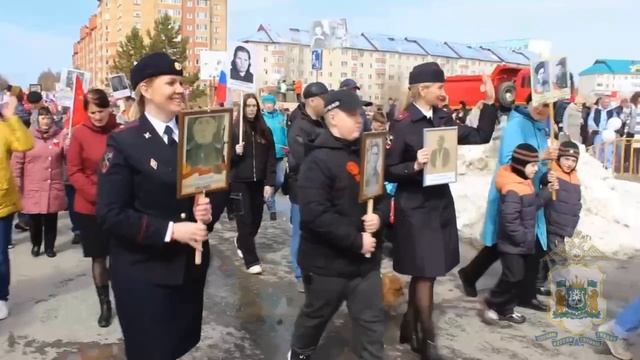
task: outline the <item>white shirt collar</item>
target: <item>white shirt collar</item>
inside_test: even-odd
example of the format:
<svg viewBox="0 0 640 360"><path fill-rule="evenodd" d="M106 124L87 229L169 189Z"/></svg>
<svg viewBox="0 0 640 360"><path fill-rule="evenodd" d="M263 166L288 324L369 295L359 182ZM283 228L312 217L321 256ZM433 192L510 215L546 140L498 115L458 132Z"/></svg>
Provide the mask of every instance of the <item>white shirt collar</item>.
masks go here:
<svg viewBox="0 0 640 360"><path fill-rule="evenodd" d="M173 136L174 140L178 141L179 137L178 136L178 132L179 130L175 118L170 121L171 122L166 123L161 121L156 118L145 112L145 115L149 121L156 131L165 142L169 141L164 133L166 125L171 127L173 131Z"/></svg>
<svg viewBox="0 0 640 360"><path fill-rule="evenodd" d="M413 104L422 112L425 117L433 119L433 108L429 109L431 110L426 111L418 105L415 103Z"/></svg>

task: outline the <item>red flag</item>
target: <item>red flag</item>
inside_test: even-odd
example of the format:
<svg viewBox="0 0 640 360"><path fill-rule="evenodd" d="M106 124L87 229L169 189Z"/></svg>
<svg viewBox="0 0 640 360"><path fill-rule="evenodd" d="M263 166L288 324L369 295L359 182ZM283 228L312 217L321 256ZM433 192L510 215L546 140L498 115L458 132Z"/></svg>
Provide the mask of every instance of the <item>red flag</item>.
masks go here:
<svg viewBox="0 0 640 360"><path fill-rule="evenodd" d="M84 101L84 91L82 81L77 74L74 84L74 91L73 96L72 111L70 119L70 124L67 125L67 128L72 128L77 126L83 123L87 117L87 113L84 109L83 99Z"/></svg>

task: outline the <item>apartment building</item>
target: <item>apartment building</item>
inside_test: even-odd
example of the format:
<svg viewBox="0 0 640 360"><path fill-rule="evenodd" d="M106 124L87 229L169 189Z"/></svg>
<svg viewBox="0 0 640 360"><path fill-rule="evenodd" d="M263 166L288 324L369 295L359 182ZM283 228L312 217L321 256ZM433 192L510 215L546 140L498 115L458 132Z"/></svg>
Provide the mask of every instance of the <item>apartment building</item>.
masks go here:
<svg viewBox="0 0 640 360"><path fill-rule="evenodd" d="M497 64L510 64L526 66L530 63L530 53L491 46L473 46L452 42L443 42L430 39L368 33L352 34L347 47L323 50L323 69L317 72L312 70L309 31L293 28L282 31L275 31L268 25L260 25L255 34L239 40L256 45L256 53L253 67L257 65L256 80L259 88L275 85L279 80L302 80L305 84L315 81L325 82L330 89L336 89L344 78L352 78L360 84L362 97L376 103L383 103L390 97L399 97L407 87L409 72L416 65L423 62L434 61L439 63L447 75L490 73Z"/></svg>
<svg viewBox="0 0 640 360"><path fill-rule="evenodd" d="M597 59L591 66L579 73L579 84L578 89L580 94L588 98L601 95L614 95L619 92L624 96L629 96L633 93L640 90L640 60Z"/></svg>
<svg viewBox="0 0 640 360"><path fill-rule="evenodd" d="M185 68L188 73L197 71L199 66L199 53L203 50L226 50L227 32L227 0L98 0L96 13L90 17L88 23L80 28L80 39L74 44L73 53L73 67L91 73L92 86L107 87L107 78L111 75L110 66L115 58L119 43L123 40L133 27L139 28L143 34L153 29L154 20L160 15L167 14L174 18L181 26L182 35L190 39L187 52L188 57Z"/></svg>

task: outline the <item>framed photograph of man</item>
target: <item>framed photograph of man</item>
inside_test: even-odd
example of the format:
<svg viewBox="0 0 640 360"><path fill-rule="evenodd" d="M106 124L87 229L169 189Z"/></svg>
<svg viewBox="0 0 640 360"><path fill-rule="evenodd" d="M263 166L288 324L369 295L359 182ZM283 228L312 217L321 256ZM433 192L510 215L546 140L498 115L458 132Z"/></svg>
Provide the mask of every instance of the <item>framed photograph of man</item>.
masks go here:
<svg viewBox="0 0 640 360"><path fill-rule="evenodd" d="M549 102L551 97L550 64L548 60L533 62L531 68L531 77L532 99L533 104L541 104Z"/></svg>
<svg viewBox="0 0 640 360"><path fill-rule="evenodd" d="M124 74L118 74L110 77L109 82L112 89L112 96L116 99L125 98L123 97L131 96L132 93L130 89L126 78Z"/></svg>
<svg viewBox="0 0 640 360"><path fill-rule="evenodd" d="M362 202L384 194L385 189L384 184L384 173L385 145L387 137L387 132L368 132L363 134L361 142L361 164L360 166L361 172L359 199Z"/></svg>
<svg viewBox="0 0 640 360"><path fill-rule="evenodd" d="M76 74L82 82L83 87L86 91L90 86L90 73L76 69L63 69L60 79L61 87L64 88L69 89L73 91Z"/></svg>
<svg viewBox="0 0 640 360"><path fill-rule="evenodd" d="M31 91L38 92L42 92L42 85L40 84L29 84L29 92L33 92Z"/></svg>
<svg viewBox="0 0 640 360"><path fill-rule="evenodd" d="M254 92L256 88L256 83L254 74L257 70L256 68L260 61L254 61L256 51L253 45L245 43L236 43L228 49L230 50L227 56L229 62L228 75L229 73L228 88L235 89L247 92Z"/></svg>
<svg viewBox="0 0 640 360"><path fill-rule="evenodd" d="M550 61L551 72L550 77L552 79L551 94L551 100L555 101L567 99L571 98L571 90L570 77L567 62L567 57L558 57L560 58L555 58Z"/></svg>
<svg viewBox="0 0 640 360"><path fill-rule="evenodd" d="M181 113L179 119L179 134L180 132L177 181L178 185L177 193L178 197L185 197L203 192L223 190L228 189L231 153L232 108L219 108L219 109L188 111Z"/></svg>
<svg viewBox="0 0 640 360"><path fill-rule="evenodd" d="M457 182L457 163L458 129L456 125L452 127L428 128L424 130L423 134L424 140L424 147L428 150L430 155L429 162L423 171L423 186L428 186L452 183Z"/></svg>

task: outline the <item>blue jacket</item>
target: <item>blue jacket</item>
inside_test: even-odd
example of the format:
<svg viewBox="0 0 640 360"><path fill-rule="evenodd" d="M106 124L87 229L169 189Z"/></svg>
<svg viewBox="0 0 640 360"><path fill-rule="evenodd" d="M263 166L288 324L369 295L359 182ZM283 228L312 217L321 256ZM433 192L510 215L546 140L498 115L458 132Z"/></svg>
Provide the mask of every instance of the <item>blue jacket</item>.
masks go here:
<svg viewBox="0 0 640 360"><path fill-rule="evenodd" d="M545 122L535 121L530 115L528 109L524 108L515 108L510 114L506 125L502 133L501 140L496 169L510 163L513 150L519 143L527 143L532 145L541 153L547 149L547 130ZM492 246L496 244L496 240L500 210L500 194L497 189L495 183L495 175L490 186L484 224L481 237L486 246ZM546 224L544 216L544 208L537 211L536 224L536 234L541 244L543 249L547 250L547 243ZM538 193L541 189L540 182L542 175L548 171L546 162L541 162L537 173L533 180L534 187Z"/></svg>
<svg viewBox="0 0 640 360"><path fill-rule="evenodd" d="M287 133L286 120L284 115L281 111L275 110L271 112L263 112L263 117L269 128L270 128L273 135L275 147L275 154L277 159L283 159L286 155L282 147L288 147L287 137Z"/></svg>

